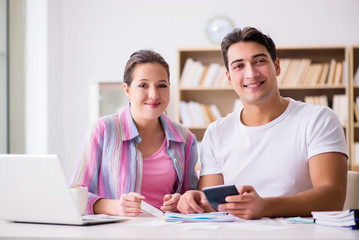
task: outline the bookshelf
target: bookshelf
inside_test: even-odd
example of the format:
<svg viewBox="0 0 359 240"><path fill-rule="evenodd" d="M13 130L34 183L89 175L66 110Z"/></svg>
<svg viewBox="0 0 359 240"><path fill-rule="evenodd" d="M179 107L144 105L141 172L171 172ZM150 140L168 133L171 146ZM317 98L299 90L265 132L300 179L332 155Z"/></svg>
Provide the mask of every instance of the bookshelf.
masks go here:
<svg viewBox="0 0 359 240"><path fill-rule="evenodd" d="M350 139L355 131L355 142L359 142L359 123L357 123L353 129L353 110L353 106L349 100L352 95L352 83L348 80L353 79L349 74L349 51L347 46L310 46L308 47L278 47L277 51L281 64L286 61L288 62L286 71L282 71L281 75L284 74L285 78L279 79L279 88L282 96L289 97L302 101L309 101L308 96L317 101L315 104L325 104L333 109L337 114L342 123L346 138L347 143L353 143L348 145L348 151L351 159L351 150L354 140ZM235 101L238 97L234 90L226 84L215 84L203 86L203 79L192 80L196 77L201 74L195 73L188 74L187 60L190 59L194 62L200 62L205 69L199 70L202 75L208 74L209 70L205 70L206 66L215 63L224 66L220 48L200 49L178 49L178 80L178 106L176 110L176 120L183 122L183 111L180 106L182 102L196 102L205 105L210 105L215 104L223 117L234 110ZM201 141L208 124L201 125L185 124L196 136L199 141ZM353 68L357 68L359 64L359 47L352 48L353 56ZM293 83L285 80L295 78L296 75L301 75ZM359 98L359 84L354 89L356 94ZM351 168L358 170L351 160ZM289 66L294 66L291 71ZM190 80L188 76L193 77ZM325 99L321 101L317 99Z"/></svg>
<svg viewBox="0 0 359 240"><path fill-rule="evenodd" d="M350 118L351 120L351 132L353 133L350 140L352 152L351 150L351 169L355 171L359 172L359 116L355 112L355 105L359 103L359 69L359 45L350 47L350 52L349 57L350 55L349 76L352 84L351 93L350 109L352 109Z"/></svg>
<svg viewBox="0 0 359 240"><path fill-rule="evenodd" d="M235 99L238 99L237 94L225 83L219 86L202 86L199 84L196 86L187 86L191 84L182 84L184 79L182 75L188 58L201 63L202 65L207 66L214 63L224 67L221 53L218 48L210 48L208 49L179 49L178 52L179 76L178 89L178 105L183 101L187 103L191 101L197 102L208 106L213 105L217 106L221 116L225 116L229 113L233 111L234 103ZM195 126L192 124L185 124L196 136L199 141L201 141L204 133L208 125ZM181 107L178 106L176 112L176 120L182 122L181 117ZM209 70L207 72L208 75Z"/></svg>

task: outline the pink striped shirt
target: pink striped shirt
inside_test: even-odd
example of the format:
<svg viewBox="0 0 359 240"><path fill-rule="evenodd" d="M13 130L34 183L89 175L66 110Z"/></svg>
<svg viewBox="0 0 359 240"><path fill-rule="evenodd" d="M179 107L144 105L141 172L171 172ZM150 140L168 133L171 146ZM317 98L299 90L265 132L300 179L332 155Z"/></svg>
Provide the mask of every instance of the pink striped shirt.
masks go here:
<svg viewBox="0 0 359 240"><path fill-rule="evenodd" d="M71 182L71 185L87 186L89 190L87 213L93 214L93 205L99 198L115 199L119 199L122 194L132 192L141 192L141 188L143 175L143 161L141 152L136 148L141 140L135 124L132 118L129 105L119 114L108 115L97 120L93 127L78 156ZM167 140L166 149L173 163L177 175L177 179L174 192L183 193L188 190L197 188L198 177L195 168L197 160L197 142L194 134L181 124L171 121L166 115L162 114L160 118L165 134Z"/></svg>

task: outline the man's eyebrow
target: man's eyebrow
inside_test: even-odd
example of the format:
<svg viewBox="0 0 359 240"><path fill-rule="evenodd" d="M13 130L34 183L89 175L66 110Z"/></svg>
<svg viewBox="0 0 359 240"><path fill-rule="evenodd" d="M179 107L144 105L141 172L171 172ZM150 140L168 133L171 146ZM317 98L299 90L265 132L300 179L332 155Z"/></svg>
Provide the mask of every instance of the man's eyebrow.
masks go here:
<svg viewBox="0 0 359 240"><path fill-rule="evenodd" d="M254 59L258 57L267 57L268 59L268 55L264 53L260 53L258 54L254 55L253 54L252 59ZM242 57L241 59L237 59L231 62L230 65L231 65L238 62L242 62L243 61Z"/></svg>
<svg viewBox="0 0 359 240"><path fill-rule="evenodd" d="M268 59L268 55L264 53L259 53L261 54L257 54L252 57L252 58L263 57L267 57Z"/></svg>

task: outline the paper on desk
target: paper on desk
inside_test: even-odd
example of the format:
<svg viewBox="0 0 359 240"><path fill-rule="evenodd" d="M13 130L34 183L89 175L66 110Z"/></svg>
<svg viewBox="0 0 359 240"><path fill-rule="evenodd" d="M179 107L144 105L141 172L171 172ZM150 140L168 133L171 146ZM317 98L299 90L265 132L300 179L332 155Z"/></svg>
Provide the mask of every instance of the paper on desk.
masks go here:
<svg viewBox="0 0 359 240"><path fill-rule="evenodd" d="M143 211L151 214L162 220L163 218L164 213L160 210L156 208L148 203L144 201L142 201L141 204L141 208Z"/></svg>
<svg viewBox="0 0 359 240"><path fill-rule="evenodd" d="M128 225L135 226L140 227L138 226L145 227L155 227L167 225L171 225L181 223L179 222L166 222L159 220L155 219L155 220L148 221L137 223L130 224Z"/></svg>
<svg viewBox="0 0 359 240"><path fill-rule="evenodd" d="M227 213L219 212L214 212L198 214L186 214L170 212L166 212L164 216L164 220L167 222L179 221L186 222L233 222L235 218L235 217Z"/></svg>
<svg viewBox="0 0 359 240"><path fill-rule="evenodd" d="M195 223L185 223L181 224L182 229L185 230L217 230L220 226L221 225L215 224L210 224L207 222L197 222Z"/></svg>
<svg viewBox="0 0 359 240"><path fill-rule="evenodd" d="M237 218L235 219L237 220L233 223L228 223L223 226L225 226L242 229L242 230L253 231L270 231L287 229L292 228L296 228L296 226L294 225L284 225L279 221L275 219L271 219L267 218L255 220L248 220Z"/></svg>
<svg viewBox="0 0 359 240"><path fill-rule="evenodd" d="M233 223L229 224L226 224L226 226L230 226L231 227L249 231L270 231L287 229L292 228L296 228L296 226L291 225L274 225L255 223Z"/></svg>

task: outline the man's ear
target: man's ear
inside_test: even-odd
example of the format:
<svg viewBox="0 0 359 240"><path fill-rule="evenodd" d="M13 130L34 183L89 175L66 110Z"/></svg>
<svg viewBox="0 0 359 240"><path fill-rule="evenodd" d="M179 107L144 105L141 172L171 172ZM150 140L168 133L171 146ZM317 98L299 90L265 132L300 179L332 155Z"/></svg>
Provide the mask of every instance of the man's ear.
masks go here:
<svg viewBox="0 0 359 240"><path fill-rule="evenodd" d="M281 72L280 63L279 57L278 59L277 57L274 63L275 65L276 76L279 76Z"/></svg>

